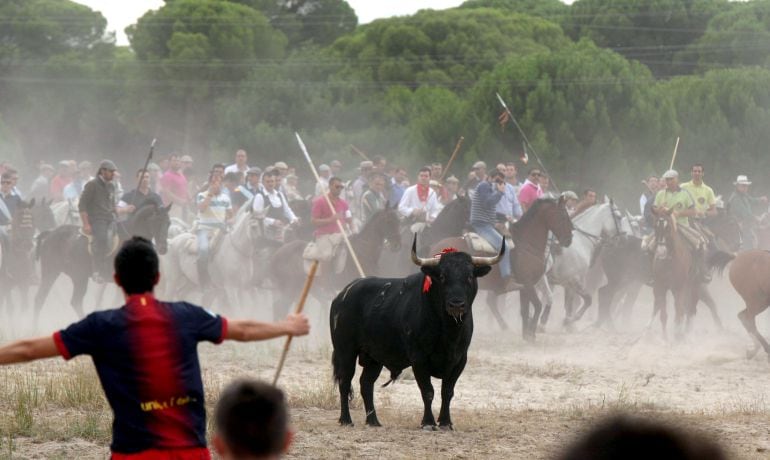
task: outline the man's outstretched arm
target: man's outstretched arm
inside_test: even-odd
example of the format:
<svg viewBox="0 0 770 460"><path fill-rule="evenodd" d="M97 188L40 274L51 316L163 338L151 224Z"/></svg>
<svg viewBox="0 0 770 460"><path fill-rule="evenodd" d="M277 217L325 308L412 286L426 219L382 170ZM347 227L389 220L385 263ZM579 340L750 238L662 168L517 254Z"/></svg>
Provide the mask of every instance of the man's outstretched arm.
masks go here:
<svg viewBox="0 0 770 460"><path fill-rule="evenodd" d="M285 320L273 323L268 323L249 320L229 320L227 326L226 339L245 342L252 341L266 340L282 336L299 336L309 334L309 322L306 316L302 314L289 314Z"/></svg>
<svg viewBox="0 0 770 460"><path fill-rule="evenodd" d="M54 357L60 355L52 336L47 336L36 338L19 340L4 346L0 347L0 365L27 362L39 359Z"/></svg>

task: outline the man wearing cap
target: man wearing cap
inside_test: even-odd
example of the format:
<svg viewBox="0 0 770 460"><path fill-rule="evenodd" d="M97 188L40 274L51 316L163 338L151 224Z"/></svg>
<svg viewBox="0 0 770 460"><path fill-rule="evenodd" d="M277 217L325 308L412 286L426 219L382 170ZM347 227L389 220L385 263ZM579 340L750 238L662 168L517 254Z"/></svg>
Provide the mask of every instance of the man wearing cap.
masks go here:
<svg viewBox="0 0 770 460"><path fill-rule="evenodd" d="M246 203L253 199L260 189L260 178L263 171L257 167L252 167L247 171L246 178L246 183L237 187L231 195L232 204L234 208L238 209Z"/></svg>
<svg viewBox="0 0 770 460"><path fill-rule="evenodd" d="M412 223L431 223L437 216L440 210L440 205L437 194L430 187L430 168L426 166L420 169L418 173L418 179L416 184L406 189L398 206L399 213L405 218L410 219Z"/></svg>
<svg viewBox="0 0 770 460"><path fill-rule="evenodd" d="M538 168L531 168L528 173L528 177L520 188L518 198L523 214L531 207L533 203L543 195L543 191L540 186L540 177L541 173Z"/></svg>
<svg viewBox="0 0 770 460"><path fill-rule="evenodd" d="M478 161L473 164L470 177L468 181L466 182L465 187L470 192L471 196L475 191L477 187L480 183L486 179L487 173L487 167L485 161Z"/></svg>
<svg viewBox="0 0 770 460"><path fill-rule="evenodd" d="M746 175L739 175L734 183L735 189L728 201L728 207L729 211L737 220L741 229L743 240L743 245L742 249L753 249L756 245L756 237L754 230L759 222L753 211L753 206L757 204L767 204L767 197L753 197L748 194L749 187L752 183Z"/></svg>
<svg viewBox="0 0 770 460"><path fill-rule="evenodd" d="M316 183L314 197L320 196L328 191L328 186L329 180L331 176L331 170L330 166L325 164L321 164L318 169L319 178L320 180Z"/></svg>
<svg viewBox="0 0 770 460"><path fill-rule="evenodd" d="M78 170L74 178L63 190L62 195L65 200L72 201L77 200L80 196L86 183L93 179L92 172L92 164L88 161L83 161L78 166Z"/></svg>
<svg viewBox="0 0 770 460"><path fill-rule="evenodd" d="M29 199L35 199L39 201L50 196L50 181L54 174L54 168L49 164L43 164L39 165L39 175L32 183L28 193Z"/></svg>
<svg viewBox="0 0 770 460"><path fill-rule="evenodd" d="M244 149L239 149L235 155L235 163L228 166L224 169L224 174L231 172L239 173L243 178L250 167L247 165L248 159L247 153Z"/></svg>
<svg viewBox="0 0 770 460"><path fill-rule="evenodd" d="M85 185L78 204L78 208L82 223L82 229L85 234L91 236L90 241L92 259L95 275L93 279L97 282L102 283L109 279L111 274L108 260L110 238L114 231L114 226L116 218L116 194L113 179L117 168L111 160L103 160L100 164L96 177L91 180Z"/></svg>

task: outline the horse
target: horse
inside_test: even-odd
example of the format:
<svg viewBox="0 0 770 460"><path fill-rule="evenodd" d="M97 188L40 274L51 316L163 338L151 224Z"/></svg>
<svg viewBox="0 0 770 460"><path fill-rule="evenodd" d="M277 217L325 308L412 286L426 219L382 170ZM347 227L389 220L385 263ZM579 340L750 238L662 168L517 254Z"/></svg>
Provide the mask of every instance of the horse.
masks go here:
<svg viewBox="0 0 770 460"><path fill-rule="evenodd" d="M12 307L12 290L17 288L20 298L20 306L23 310L28 304L30 280L34 278L35 267L34 260L34 243L35 223L32 210L35 205L35 198L28 202L21 201L17 207L12 217L8 239L8 245L4 248L0 262L0 306L7 304Z"/></svg>
<svg viewBox="0 0 770 460"><path fill-rule="evenodd" d="M39 203L31 208L33 221L37 231L40 232L51 230L57 226L55 216L51 207L53 200L47 200L46 198L42 198Z"/></svg>
<svg viewBox="0 0 770 460"><path fill-rule="evenodd" d="M564 288L565 296L565 317L564 324L568 326L581 319L584 313L592 305L592 298L585 286L586 275L596 259L602 247L611 239L630 232L627 222L624 223L622 215L611 200L607 200L605 203L589 207L574 218L572 222L574 227L572 244L553 256L554 260L553 265L548 272L548 280L553 284L560 285ZM544 309L541 323L543 327L547 321L551 307L551 303L547 303ZM576 312L574 308L574 299L575 293L582 298L581 308Z"/></svg>
<svg viewBox="0 0 770 460"><path fill-rule="evenodd" d="M252 283L252 260L259 243L261 222L249 207L244 206L237 214L231 228L212 238L208 264L211 287L201 286L197 266L198 252L192 248L197 247L196 235L192 233L183 233L173 238L169 244L169 254L165 261L167 277L167 294L172 298L182 298L189 288L200 287L203 291L203 304L210 304L218 291L224 295L224 304L231 309L246 304L240 300L242 290L250 288Z"/></svg>
<svg viewBox="0 0 770 460"><path fill-rule="evenodd" d="M695 303L697 302L698 282L693 272L695 262L693 253L688 244L678 230L676 221L670 212L657 212L653 211L656 216L655 237L658 243L652 265L654 309L650 324L654 321L655 316L659 313L664 339L667 335L667 294L670 290L675 299L675 315L676 337L681 338L690 325L694 312Z"/></svg>
<svg viewBox="0 0 770 460"><path fill-rule="evenodd" d="M525 340L534 341L537 327L542 309L535 287L544 275L546 268L546 257L545 253L549 231L554 234L562 246L569 247L573 238L573 227L565 205L567 200L560 198L541 198L536 201L518 222L513 224L512 229L514 246L510 252L512 272L520 293L520 308L522 319L522 332ZM490 308L500 322L501 316L497 308L499 296L504 294L505 281L501 277L499 271L495 270L480 281L479 288L490 292ZM431 254L440 253L444 248L453 247L462 252L473 253L463 237L456 237L442 240L431 248ZM534 306L534 312L530 314L530 305Z"/></svg>
<svg viewBox="0 0 770 460"><path fill-rule="evenodd" d="M443 239L462 235L468 224L470 212L470 200L465 196L460 196L445 205L433 222L425 226L418 238L419 242L418 252L424 252L437 242ZM384 276L405 276L412 272L412 264L410 260L409 248L404 246L402 251L383 255L383 266L391 268L387 273L380 273ZM401 241L408 241L412 236L412 226L402 224L401 231Z"/></svg>
<svg viewBox="0 0 770 460"><path fill-rule="evenodd" d="M381 271L379 262L386 243L394 253L401 249L401 236L399 230L399 218L395 208L387 206L375 213L359 232L349 238L352 247L366 275L380 275ZM303 285L305 278L303 252L308 243L300 240L295 240L280 247L266 263L271 269L268 275L273 292L273 312L276 320L283 318L288 312L289 306L298 294L298 287ZM314 284L314 297L322 301L326 295L330 297L352 279L360 277L349 252L343 270L340 274L319 275ZM327 267L327 272L331 272L331 267ZM319 296L318 291L324 292Z"/></svg>
<svg viewBox="0 0 770 460"><path fill-rule="evenodd" d="M54 283L62 273L68 276L74 285L70 303L80 319L84 316L83 301L88 285L89 278L93 271L88 239L77 225L62 225L51 231L42 232L37 236L36 249L36 259L40 260L41 272L40 286L34 300L35 320L36 324L43 305ZM117 232L118 244L134 236L140 236L154 241L158 254L165 254L167 250L167 237L170 224L169 213L171 205L166 207L158 206L150 201L146 201L125 221L117 224Z"/></svg>
<svg viewBox="0 0 770 460"><path fill-rule="evenodd" d="M768 359L770 362L770 346L767 341L759 332L756 325L756 317L770 306L770 253L764 250L749 250L741 252L736 255L722 251L715 252L709 257L708 262L709 267L716 268L721 275L728 263L732 262L729 272L729 279L732 285L745 302L745 309L741 310L737 315L742 324L754 342L754 349L747 351L747 358L751 359L758 353L760 345L768 355Z"/></svg>

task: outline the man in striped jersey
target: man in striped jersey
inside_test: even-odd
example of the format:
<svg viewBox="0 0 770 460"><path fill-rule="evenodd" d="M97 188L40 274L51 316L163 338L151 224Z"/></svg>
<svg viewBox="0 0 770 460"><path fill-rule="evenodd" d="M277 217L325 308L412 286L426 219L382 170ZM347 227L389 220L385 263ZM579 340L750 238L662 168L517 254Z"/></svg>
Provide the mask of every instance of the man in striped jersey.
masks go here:
<svg viewBox="0 0 770 460"><path fill-rule="evenodd" d="M474 231L496 248L502 247L503 237L495 228L496 216L496 208L505 191L505 181L504 174L495 168L488 176L477 185L471 199L470 221ZM506 291L511 290L514 284L511 274L511 263L509 253L509 248L506 244L504 255L499 264L502 278L506 281Z"/></svg>

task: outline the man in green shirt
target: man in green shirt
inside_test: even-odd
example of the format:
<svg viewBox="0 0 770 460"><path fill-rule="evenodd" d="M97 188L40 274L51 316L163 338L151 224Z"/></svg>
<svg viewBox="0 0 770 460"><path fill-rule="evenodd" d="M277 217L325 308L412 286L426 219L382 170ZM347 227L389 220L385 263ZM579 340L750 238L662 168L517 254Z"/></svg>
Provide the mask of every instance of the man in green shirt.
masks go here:
<svg viewBox="0 0 770 460"><path fill-rule="evenodd" d="M669 170L662 176L666 183L666 187L658 192L654 201L654 210L657 212L671 212L672 217L674 218L679 226L690 227L689 217L695 217L696 213L695 203L690 193L680 187L679 182L679 175L677 171L673 170Z"/></svg>
<svg viewBox="0 0 770 460"><path fill-rule="evenodd" d="M730 213L733 214L738 221L741 229L743 240L743 245L742 249L753 249L756 245L754 229L760 220L754 215L753 206L756 204L767 204L767 197L753 197L748 194L748 190L752 182L748 180L747 175L739 175L735 183L735 190L728 200L728 208Z"/></svg>
<svg viewBox="0 0 770 460"><path fill-rule="evenodd" d="M696 217L699 218L716 216L717 212L716 207L716 198L712 188L703 182L704 168L702 164L696 164L692 166L691 174L692 180L681 184L681 188L689 192L695 203Z"/></svg>

